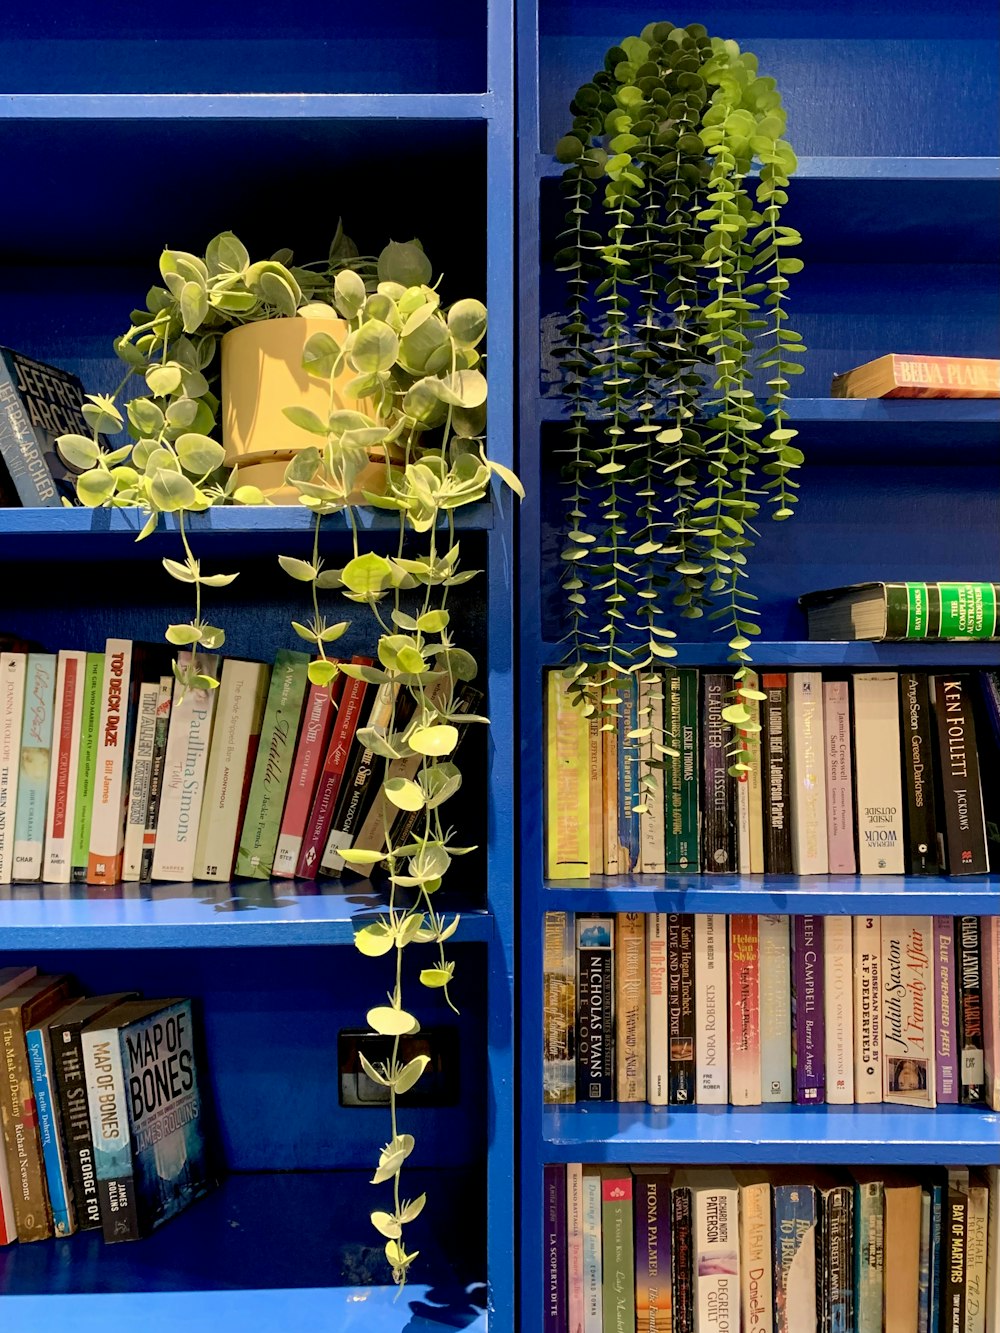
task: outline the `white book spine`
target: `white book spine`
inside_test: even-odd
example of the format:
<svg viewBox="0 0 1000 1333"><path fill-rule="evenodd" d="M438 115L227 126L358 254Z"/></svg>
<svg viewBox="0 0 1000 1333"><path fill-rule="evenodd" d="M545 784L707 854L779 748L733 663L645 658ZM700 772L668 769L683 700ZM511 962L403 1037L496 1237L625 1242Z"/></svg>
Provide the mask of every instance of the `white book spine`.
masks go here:
<svg viewBox="0 0 1000 1333"><path fill-rule="evenodd" d="M20 748L27 661L23 653L2 653L0 657L0 883L11 883L12 879L17 787L20 761Z"/></svg>
<svg viewBox="0 0 1000 1333"><path fill-rule="evenodd" d="M824 935L824 996L825 1018L826 1096L827 1104L854 1104L853 1006L852 945L853 922L851 917L832 915L826 917Z"/></svg>
<svg viewBox="0 0 1000 1333"><path fill-rule="evenodd" d="M159 681L143 683L140 687L127 810L123 858L122 879L126 882L139 882L141 875L142 852L146 829L146 818L155 740L157 712L160 692Z"/></svg>
<svg viewBox="0 0 1000 1333"><path fill-rule="evenodd" d="M740 874L751 874L750 796L749 791L749 775L745 772L740 774L736 785L737 807L737 867Z"/></svg>
<svg viewBox="0 0 1000 1333"><path fill-rule="evenodd" d="M643 760L660 758L655 746L663 743L664 717L664 681L657 673L645 672L638 678L638 729L650 730L651 736L638 741L641 780L645 783L650 779L655 786L644 785L640 793L645 812L640 815L640 872L645 873L665 873L665 824L664 773L662 769L652 769Z"/></svg>
<svg viewBox="0 0 1000 1333"><path fill-rule="evenodd" d="M46 824L46 835L42 879L47 882L68 884L71 879L71 864L83 702L86 671L86 652L63 650L58 653Z"/></svg>
<svg viewBox="0 0 1000 1333"><path fill-rule="evenodd" d="M791 958L789 917L782 915L761 915L758 920L760 969L761 1077L761 1099L763 1103L790 1103L793 1095L791 1054Z"/></svg>
<svg viewBox="0 0 1000 1333"><path fill-rule="evenodd" d="M853 678L859 869L861 874L903 874L905 870L898 691L898 673L858 673Z"/></svg>
<svg viewBox="0 0 1000 1333"><path fill-rule="evenodd" d="M936 1091L933 972L933 918L928 916L884 916L882 920L882 1011L883 1099L887 1103L929 1107L936 1106Z"/></svg>
<svg viewBox="0 0 1000 1333"><path fill-rule="evenodd" d="M602 1221L601 1182L599 1171L595 1168L586 1168L582 1178L583 1208L583 1245L584 1333L603 1333Z"/></svg>
<svg viewBox="0 0 1000 1333"><path fill-rule="evenodd" d="M987 1311L987 1327L991 1330L1000 1330L1000 1166L987 1167L988 1195L987 1285L986 1303Z"/></svg>
<svg viewBox="0 0 1000 1333"><path fill-rule="evenodd" d="M749 1333L774 1333L773 1268L771 1199L770 1185L765 1181L740 1186L740 1305L742 1324L732 1324L733 1333L740 1328Z"/></svg>
<svg viewBox="0 0 1000 1333"><path fill-rule="evenodd" d="M695 914L695 981L696 1103L700 1105L724 1105L728 1103L727 952L726 917L722 914Z"/></svg>
<svg viewBox="0 0 1000 1333"><path fill-rule="evenodd" d="M123 847L126 757L123 752L126 742L133 646L130 640L112 638L106 641L101 695L99 700L97 749L87 881L96 884L114 884L119 882Z"/></svg>
<svg viewBox="0 0 1000 1333"><path fill-rule="evenodd" d="M568 1333L584 1333L584 1269L583 1246L583 1172L581 1163L568 1163L566 1169L566 1192L567 1297Z"/></svg>
<svg viewBox="0 0 1000 1333"><path fill-rule="evenodd" d="M668 1005L668 918L666 913L651 913L648 918L647 929L646 989L647 999L647 1099L651 1105L668 1105L668 1056L669 1034Z"/></svg>
<svg viewBox="0 0 1000 1333"><path fill-rule="evenodd" d="M261 663L230 659L223 664L208 764L196 852L194 878L221 881L230 880L239 831L239 820L248 751L259 717L259 702L263 697L267 667Z"/></svg>
<svg viewBox="0 0 1000 1333"><path fill-rule="evenodd" d="M696 1186L692 1189L694 1221L694 1260L693 1264L695 1333L715 1333L726 1327L735 1330L740 1328L740 1271L739 1192L734 1180L732 1186L720 1184Z"/></svg>
<svg viewBox="0 0 1000 1333"><path fill-rule="evenodd" d="M881 1103L883 1099L881 1049L881 919L876 916L859 916L854 918L854 1054L855 1102L861 1104Z"/></svg>
<svg viewBox="0 0 1000 1333"><path fill-rule="evenodd" d="M178 680L175 687L165 755L157 832L152 871L152 879L186 882L194 877L195 860L215 702L216 690L185 689ZM198 655L202 672L213 673L217 662L215 655Z"/></svg>
<svg viewBox="0 0 1000 1333"><path fill-rule="evenodd" d="M967 1232L966 1253L967 1257L966 1276L966 1320L965 1333L996 1333L996 1326L986 1324L988 1283L987 1268L988 1228L988 1194L986 1186L975 1180L970 1184L968 1195Z"/></svg>
<svg viewBox="0 0 1000 1333"><path fill-rule="evenodd" d="M788 674L788 692L790 747L790 787L792 811L792 850L793 868L797 874L828 874L828 859L824 749L823 682L820 672L794 672Z"/></svg>

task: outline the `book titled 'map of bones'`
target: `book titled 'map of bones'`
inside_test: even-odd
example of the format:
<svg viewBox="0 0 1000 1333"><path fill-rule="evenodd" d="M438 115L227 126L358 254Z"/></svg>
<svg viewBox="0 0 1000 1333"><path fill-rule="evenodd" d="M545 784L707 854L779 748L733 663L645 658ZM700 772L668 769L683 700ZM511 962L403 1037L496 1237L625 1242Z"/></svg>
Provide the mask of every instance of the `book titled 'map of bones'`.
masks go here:
<svg viewBox="0 0 1000 1333"><path fill-rule="evenodd" d="M33 881L40 879L44 858L45 818L50 768L56 669L56 656L49 654L29 653L27 663L15 824L13 876L15 880Z"/></svg>
<svg viewBox="0 0 1000 1333"><path fill-rule="evenodd" d="M213 689L186 688L178 680L175 686L164 763L157 830L152 869L152 879L186 882L193 879L205 779L217 691ZM200 673L213 676L219 659L213 655L198 654L196 665ZM191 654L180 653L177 660L182 669L192 665Z"/></svg>
<svg viewBox="0 0 1000 1333"><path fill-rule="evenodd" d="M934 1011L934 990L932 968L933 918L921 916L898 917L882 917L882 1003L883 1097L885 1102L936 1107Z"/></svg>

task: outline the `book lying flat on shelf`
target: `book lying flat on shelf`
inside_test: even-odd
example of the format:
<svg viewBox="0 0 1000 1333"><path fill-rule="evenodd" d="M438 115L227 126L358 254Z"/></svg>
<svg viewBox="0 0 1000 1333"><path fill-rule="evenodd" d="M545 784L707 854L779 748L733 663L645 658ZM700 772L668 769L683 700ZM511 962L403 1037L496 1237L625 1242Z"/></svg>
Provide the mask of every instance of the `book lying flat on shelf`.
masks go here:
<svg viewBox="0 0 1000 1333"><path fill-rule="evenodd" d="M994 640L1000 636L1000 583L984 582L869 582L807 593L798 599L807 614L809 638L814 641Z"/></svg>
<svg viewBox="0 0 1000 1333"><path fill-rule="evenodd" d="M924 356L917 354L888 354L833 377L832 392L833 398L1000 398L1000 359L936 356Z"/></svg>

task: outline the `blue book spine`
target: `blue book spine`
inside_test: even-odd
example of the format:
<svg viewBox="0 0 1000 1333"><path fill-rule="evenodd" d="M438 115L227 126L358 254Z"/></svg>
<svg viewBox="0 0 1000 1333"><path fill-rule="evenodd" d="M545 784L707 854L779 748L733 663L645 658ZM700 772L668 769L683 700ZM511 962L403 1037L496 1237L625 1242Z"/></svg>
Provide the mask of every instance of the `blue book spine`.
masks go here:
<svg viewBox="0 0 1000 1333"><path fill-rule="evenodd" d="M27 660L15 821L13 879L21 881L37 881L42 875L51 754L57 659L53 654L29 653Z"/></svg>
<svg viewBox="0 0 1000 1333"><path fill-rule="evenodd" d="M629 873L638 869L640 854L640 817L633 812L642 803L640 791L641 766L639 741L632 735L638 728L638 684L634 676L629 676L620 684L619 691L622 697L618 751L619 775L618 787L619 801L619 840L627 855L627 864L619 863L619 873Z"/></svg>
<svg viewBox="0 0 1000 1333"><path fill-rule="evenodd" d="M941 1254L941 1239L943 1208L943 1188L940 1183L930 1185L931 1205L930 1285L929 1333L940 1333L940 1320L942 1293Z"/></svg>
<svg viewBox="0 0 1000 1333"><path fill-rule="evenodd" d="M75 1230L70 1192L67 1185L66 1167L51 1083L49 1042L46 1028L36 1028L26 1031L26 1042L43 1160L56 1237L69 1236Z"/></svg>
<svg viewBox="0 0 1000 1333"><path fill-rule="evenodd" d="M818 1333L816 1245L817 1210L815 1189L807 1184L775 1184L773 1196L774 1233L774 1269L775 1333Z"/></svg>

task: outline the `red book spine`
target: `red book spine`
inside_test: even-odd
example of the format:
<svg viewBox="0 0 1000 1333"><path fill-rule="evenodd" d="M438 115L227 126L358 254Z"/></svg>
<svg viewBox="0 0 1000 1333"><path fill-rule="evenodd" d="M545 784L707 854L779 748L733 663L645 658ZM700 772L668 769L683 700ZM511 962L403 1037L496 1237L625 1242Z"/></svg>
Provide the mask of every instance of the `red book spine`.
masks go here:
<svg viewBox="0 0 1000 1333"><path fill-rule="evenodd" d="M353 738L359 722L368 685L365 681L347 678L304 835L295 875L300 878L315 879L330 830L337 798L344 776ZM373 666L372 658L356 657L351 659L353 665Z"/></svg>
<svg viewBox="0 0 1000 1333"><path fill-rule="evenodd" d="M62 706L59 722L59 735L56 744L56 783L52 835L56 839L66 838L66 815L69 785L75 700L78 687L79 665L76 658L65 659Z"/></svg>
<svg viewBox="0 0 1000 1333"><path fill-rule="evenodd" d="M329 686L310 686L291 775L272 872L274 877L294 877L306 827L332 730L335 713L334 706L344 678L338 675Z"/></svg>

